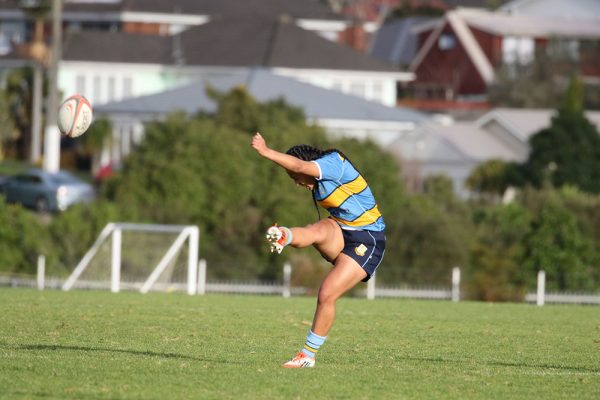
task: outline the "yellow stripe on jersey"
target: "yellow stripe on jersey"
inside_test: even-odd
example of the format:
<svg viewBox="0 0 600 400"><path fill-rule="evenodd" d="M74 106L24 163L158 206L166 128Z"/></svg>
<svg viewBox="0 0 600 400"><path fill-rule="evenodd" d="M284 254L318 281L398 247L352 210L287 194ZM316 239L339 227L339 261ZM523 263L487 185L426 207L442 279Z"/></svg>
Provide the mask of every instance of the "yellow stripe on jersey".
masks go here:
<svg viewBox="0 0 600 400"><path fill-rule="evenodd" d="M363 191L367 187L367 183L363 177L359 174L356 179L352 181L342 185L334 190L329 196L318 202L325 208L336 208L342 205L351 195L359 193Z"/></svg>
<svg viewBox="0 0 600 400"><path fill-rule="evenodd" d="M379 211L377 205L375 207L363 213L363 214L353 221L349 221L332 216L330 217L344 225L355 227L367 226L374 223L381 217L381 213Z"/></svg>

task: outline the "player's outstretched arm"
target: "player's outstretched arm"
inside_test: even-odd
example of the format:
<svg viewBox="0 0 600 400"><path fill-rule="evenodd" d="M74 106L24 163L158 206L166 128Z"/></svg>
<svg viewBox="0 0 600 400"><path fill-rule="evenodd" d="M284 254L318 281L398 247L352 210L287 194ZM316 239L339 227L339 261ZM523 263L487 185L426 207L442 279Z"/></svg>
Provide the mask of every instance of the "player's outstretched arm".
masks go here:
<svg viewBox="0 0 600 400"><path fill-rule="evenodd" d="M264 139L261 134L257 132L252 139L251 145L261 156L274 162L290 172L304 174L315 177L319 177L319 169L313 162L305 161L290 155L276 151L268 147Z"/></svg>

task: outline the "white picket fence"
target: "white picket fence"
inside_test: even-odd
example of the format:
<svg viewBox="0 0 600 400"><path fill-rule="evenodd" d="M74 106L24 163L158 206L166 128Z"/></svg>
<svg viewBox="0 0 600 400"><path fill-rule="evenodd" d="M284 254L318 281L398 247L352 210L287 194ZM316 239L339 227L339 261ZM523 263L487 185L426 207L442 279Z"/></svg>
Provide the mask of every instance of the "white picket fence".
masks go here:
<svg viewBox="0 0 600 400"><path fill-rule="evenodd" d="M304 295L308 292L307 288L290 286L291 267L287 263L284 267L284 282L242 282L220 281L206 282L205 277L205 269L198 274L199 281L197 294L213 293L279 295L286 297ZM405 298L460 301L460 271L457 267L452 270L452 288L418 288L386 286L376 286L376 276L369 281L365 289L353 291L356 296L364 296L369 299L382 298ZM579 304L600 305L600 294L574 293L545 293L545 274L541 270L538 276L538 289L536 293L528 293L525 297L525 302L534 303L542 307L545 303L564 304ZM43 277L43 267L37 277L0 275L0 286L17 288L62 289L66 280L53 277ZM111 281L100 282L80 280L73 286L78 289L97 290L111 290ZM155 291L170 291L185 292L189 286L187 282L162 284L158 282L151 288ZM121 289L138 291L142 288L143 282L121 282Z"/></svg>

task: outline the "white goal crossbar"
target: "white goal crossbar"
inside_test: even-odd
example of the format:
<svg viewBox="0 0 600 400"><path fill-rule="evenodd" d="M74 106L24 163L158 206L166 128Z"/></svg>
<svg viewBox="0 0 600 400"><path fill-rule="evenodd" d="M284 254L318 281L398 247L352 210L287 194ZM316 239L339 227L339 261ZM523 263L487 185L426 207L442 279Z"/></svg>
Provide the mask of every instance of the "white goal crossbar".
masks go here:
<svg viewBox="0 0 600 400"><path fill-rule="evenodd" d="M76 281L87 267L103 243L112 235L111 260L111 291L117 293L120 289L121 257L122 231L159 232L180 233L140 289L140 293L147 293L182 247L189 239L187 291L190 296L197 293L197 270L198 262L199 230L197 226L145 224L127 223L109 223L103 229L95 242L81 260L63 285L62 290L67 291L71 289Z"/></svg>

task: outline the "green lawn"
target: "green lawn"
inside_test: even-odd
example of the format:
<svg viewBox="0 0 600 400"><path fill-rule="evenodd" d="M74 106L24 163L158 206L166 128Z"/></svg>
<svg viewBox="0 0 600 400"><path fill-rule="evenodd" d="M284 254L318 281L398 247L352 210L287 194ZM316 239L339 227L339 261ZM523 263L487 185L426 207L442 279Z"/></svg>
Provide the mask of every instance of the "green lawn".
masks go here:
<svg viewBox="0 0 600 400"><path fill-rule="evenodd" d="M598 399L600 395L600 308L588 306L537 306L521 304L452 303L435 301L342 299L339 303L337 321L319 356L316 369L285 370L280 367L303 343L314 308L315 298L292 298L212 295L191 297L184 294L150 294L79 291L67 292L0 288L0 398L119 399L442 399Z"/></svg>

